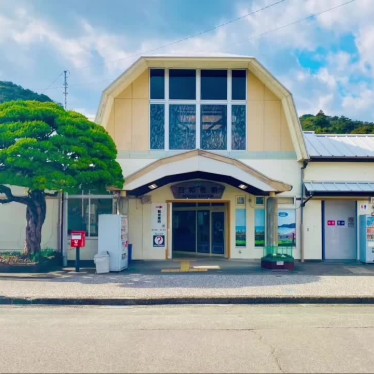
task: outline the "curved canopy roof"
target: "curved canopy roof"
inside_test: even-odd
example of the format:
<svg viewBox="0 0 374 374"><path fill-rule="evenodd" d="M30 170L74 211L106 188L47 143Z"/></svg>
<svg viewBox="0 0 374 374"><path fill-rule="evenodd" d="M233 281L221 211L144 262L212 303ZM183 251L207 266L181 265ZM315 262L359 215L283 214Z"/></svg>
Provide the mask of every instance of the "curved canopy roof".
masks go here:
<svg viewBox="0 0 374 374"><path fill-rule="evenodd" d="M168 184L184 180L199 179L204 179L211 180L228 184L247 192L259 195L267 195L271 192L279 193L292 190L292 186L272 179L243 163L237 160L206 151L198 150L194 150L156 161L126 178L125 189L129 195L141 196L153 190Z"/></svg>

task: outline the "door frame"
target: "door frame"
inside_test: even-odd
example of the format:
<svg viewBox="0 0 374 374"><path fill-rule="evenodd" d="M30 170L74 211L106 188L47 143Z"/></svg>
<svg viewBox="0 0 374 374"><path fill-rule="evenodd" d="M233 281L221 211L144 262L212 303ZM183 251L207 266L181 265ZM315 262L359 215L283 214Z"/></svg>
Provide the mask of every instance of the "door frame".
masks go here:
<svg viewBox="0 0 374 374"><path fill-rule="evenodd" d="M194 200L166 200L168 208L167 221L168 243L167 253L166 257L169 259L173 259L173 250L172 245L173 241L172 239L173 231L172 222L173 204L176 203L180 204L203 203L214 203L225 204L221 207L216 207L222 209L225 213L225 229L226 233L225 238L225 253L223 256L219 255L214 256L210 254L210 257L218 257L229 259L231 258L231 249L230 245L231 239L231 224L230 220L231 214L231 204L230 200L219 200L215 199L203 200ZM211 207L209 207L212 213Z"/></svg>

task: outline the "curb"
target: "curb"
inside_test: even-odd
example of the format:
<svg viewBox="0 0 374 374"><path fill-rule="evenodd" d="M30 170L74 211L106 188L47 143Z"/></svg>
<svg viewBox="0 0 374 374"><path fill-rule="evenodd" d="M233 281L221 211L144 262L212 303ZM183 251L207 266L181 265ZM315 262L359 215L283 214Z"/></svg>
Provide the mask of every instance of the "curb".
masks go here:
<svg viewBox="0 0 374 374"><path fill-rule="evenodd" d="M354 297L315 297L311 296L301 297L280 296L276 297L214 297L210 298L202 297L164 298L135 298L131 299L117 298L100 299L82 298L25 298L19 297L15 298L7 297L0 297L0 305L43 305L66 306L132 306L163 305L212 304L240 304L244 305L257 304L374 304L374 296Z"/></svg>

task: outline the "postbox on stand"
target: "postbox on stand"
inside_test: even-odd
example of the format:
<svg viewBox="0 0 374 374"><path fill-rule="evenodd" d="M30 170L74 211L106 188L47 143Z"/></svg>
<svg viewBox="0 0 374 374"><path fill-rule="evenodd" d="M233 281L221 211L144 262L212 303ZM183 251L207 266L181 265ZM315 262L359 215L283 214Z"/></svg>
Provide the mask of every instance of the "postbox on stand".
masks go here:
<svg viewBox="0 0 374 374"><path fill-rule="evenodd" d="M86 244L86 232L82 231L73 231L71 234L71 247L76 249L76 272L79 272L80 253L80 249L84 248Z"/></svg>
<svg viewBox="0 0 374 374"><path fill-rule="evenodd" d="M86 232L82 231L75 231L71 233L71 247L74 248L84 248L86 243Z"/></svg>

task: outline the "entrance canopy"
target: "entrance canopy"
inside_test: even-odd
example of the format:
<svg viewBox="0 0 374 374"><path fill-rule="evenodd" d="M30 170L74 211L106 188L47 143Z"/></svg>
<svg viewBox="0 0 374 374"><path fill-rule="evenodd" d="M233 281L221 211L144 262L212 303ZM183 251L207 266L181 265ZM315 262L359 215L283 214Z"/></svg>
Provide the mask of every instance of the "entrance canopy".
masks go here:
<svg viewBox="0 0 374 374"><path fill-rule="evenodd" d="M161 159L160 159L131 175L126 178L125 189L129 195L140 196L168 184L185 180L198 179L202 179L225 183L235 187L243 191L257 195L267 195L271 192L279 193L292 190L292 186L269 178L263 174L243 163L237 160L213 153L200 150L196 150Z"/></svg>

